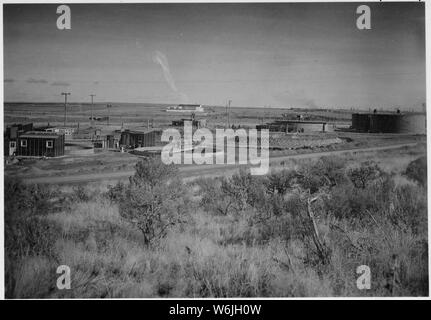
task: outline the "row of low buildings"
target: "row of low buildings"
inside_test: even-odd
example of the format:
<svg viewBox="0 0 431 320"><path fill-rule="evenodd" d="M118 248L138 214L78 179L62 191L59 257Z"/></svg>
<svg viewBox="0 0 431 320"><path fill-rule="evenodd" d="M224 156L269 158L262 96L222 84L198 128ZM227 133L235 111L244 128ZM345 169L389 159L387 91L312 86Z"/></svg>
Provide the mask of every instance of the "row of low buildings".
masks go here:
<svg viewBox="0 0 431 320"><path fill-rule="evenodd" d="M334 130L334 126L324 121L295 120L276 120L276 121L269 123L255 126L258 130L267 129L272 132L300 133L303 132L325 132Z"/></svg>
<svg viewBox="0 0 431 320"><path fill-rule="evenodd" d="M167 107L166 111L169 112L189 113L192 112L203 113L204 111L204 107L200 104L178 104L180 105L171 106Z"/></svg>
<svg viewBox="0 0 431 320"><path fill-rule="evenodd" d="M8 126L4 134L4 156L37 157L59 157L65 154L66 141L74 137L77 128L57 127L50 127L37 130L30 124L17 124ZM426 121L425 114L375 113L352 113L352 130L359 132L402 133L417 134L426 134ZM157 147L162 145L161 138L162 130L147 126L113 131L103 134L99 129L90 137L94 150L111 149L129 149ZM335 130L334 125L323 121L312 121L299 119L295 120L287 120L283 119L262 125L258 125L256 129L267 129L278 132L325 132ZM205 120L197 120L193 119L184 119L173 121L172 126L181 126L186 121L191 121L194 128L207 126Z"/></svg>
<svg viewBox="0 0 431 320"><path fill-rule="evenodd" d="M4 156L34 157L59 157L65 154L66 139L68 135L72 135L75 131L67 130L56 130L59 128L47 128L36 130L33 128L33 124L15 124L7 127L4 136ZM139 128L134 130L118 130L107 134L103 134L97 129L91 140L94 149L133 149L141 147L152 147L160 144L162 131L159 129L143 129Z"/></svg>
<svg viewBox="0 0 431 320"><path fill-rule="evenodd" d="M150 147L160 145L162 130L158 129L126 129L112 132L108 134L96 134L92 140L94 147L98 149L118 149L122 148L127 149L132 149L144 147Z"/></svg>

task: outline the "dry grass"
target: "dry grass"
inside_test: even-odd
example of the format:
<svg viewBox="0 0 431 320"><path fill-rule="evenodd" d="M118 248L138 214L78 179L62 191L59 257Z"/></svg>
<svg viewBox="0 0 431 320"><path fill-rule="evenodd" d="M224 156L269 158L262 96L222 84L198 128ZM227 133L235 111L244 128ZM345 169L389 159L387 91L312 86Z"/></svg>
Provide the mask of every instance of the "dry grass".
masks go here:
<svg viewBox="0 0 431 320"><path fill-rule="evenodd" d="M57 226L60 230L53 242L44 245L51 247L36 254L30 252L6 259L7 287L6 294L8 298L99 297L261 297L269 296L288 297L333 296L399 296L426 295L428 291L427 240L426 228L414 231L410 222L396 227L384 215L355 224L349 219L335 219L331 215L319 214L317 223L321 238L328 248L330 264L322 265L314 261L315 256L308 242L298 237L286 237L280 217L275 217L263 232L259 224L252 223L256 210L248 206L240 212L221 215L203 210L200 202L202 197L196 184L190 184L188 188L192 200L185 223L178 225L171 229L166 237L152 246L144 246L142 234L128 222L121 218L118 206L109 201L100 191L93 191L88 201L76 201L60 212L49 213L39 218L48 224ZM393 176L396 189L405 186L416 196L407 201L399 196L393 198L391 210L405 215L415 210L420 212L427 192L400 174ZM372 272L372 289L363 291L356 289L356 267L362 264L370 265ZM59 290L55 287L57 276L55 269L63 263L71 268L72 290ZM392 273L395 256L399 281L394 285L394 277ZM292 167L297 169L306 164L291 163ZM316 211L325 209L323 204L315 207ZM63 192L74 193L73 189L64 188ZM331 227L335 221L339 229L335 230ZM392 169L401 167L398 161Z"/></svg>

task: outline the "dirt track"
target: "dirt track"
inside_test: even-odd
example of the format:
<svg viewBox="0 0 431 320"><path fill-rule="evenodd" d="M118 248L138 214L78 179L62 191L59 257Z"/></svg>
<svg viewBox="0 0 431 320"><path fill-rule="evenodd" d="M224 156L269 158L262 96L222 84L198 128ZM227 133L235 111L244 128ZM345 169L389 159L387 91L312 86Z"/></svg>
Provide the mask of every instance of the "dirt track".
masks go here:
<svg viewBox="0 0 431 320"><path fill-rule="evenodd" d="M72 184L88 182L118 180L125 179L134 174L134 171L119 171L121 172L99 173L65 176L53 177L42 177L26 179L24 181L25 183L56 184ZM355 149L320 152L292 155L288 155L270 158L270 164L275 165L285 160L294 159L304 159L324 156L345 154L357 152L370 152L394 149L414 146L419 143L409 143L386 146L374 147ZM182 166L179 170L181 175L186 180L188 180L203 176L210 176L227 175L231 174L238 169L241 165L196 165ZM249 165L243 165L243 167L247 167Z"/></svg>

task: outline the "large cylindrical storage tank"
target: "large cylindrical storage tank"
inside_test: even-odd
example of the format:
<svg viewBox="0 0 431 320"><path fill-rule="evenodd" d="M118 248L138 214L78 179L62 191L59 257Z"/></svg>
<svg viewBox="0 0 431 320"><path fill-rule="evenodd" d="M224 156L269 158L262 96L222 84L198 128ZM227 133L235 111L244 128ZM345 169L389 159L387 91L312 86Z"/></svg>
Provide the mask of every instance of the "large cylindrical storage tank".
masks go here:
<svg viewBox="0 0 431 320"><path fill-rule="evenodd" d="M399 126L399 122L401 115L397 114L371 114L370 117L370 132L381 133L396 133L400 130L398 128Z"/></svg>
<svg viewBox="0 0 431 320"><path fill-rule="evenodd" d="M401 133L422 134L426 134L426 115L424 114L405 114L400 117L398 127L398 132Z"/></svg>
<svg viewBox="0 0 431 320"><path fill-rule="evenodd" d="M370 129L370 121L369 114L368 114L354 113L356 114L352 114L352 128L355 130L362 132L368 132Z"/></svg>
<svg viewBox="0 0 431 320"><path fill-rule="evenodd" d="M352 115L352 127L353 129L357 129L359 125L359 114L355 113L353 114Z"/></svg>

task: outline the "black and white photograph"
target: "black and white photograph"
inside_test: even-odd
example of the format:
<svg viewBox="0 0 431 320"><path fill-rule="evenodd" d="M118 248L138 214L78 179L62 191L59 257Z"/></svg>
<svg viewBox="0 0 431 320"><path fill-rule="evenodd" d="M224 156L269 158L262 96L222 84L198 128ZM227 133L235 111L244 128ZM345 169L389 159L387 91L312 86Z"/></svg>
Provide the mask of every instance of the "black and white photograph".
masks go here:
<svg viewBox="0 0 431 320"><path fill-rule="evenodd" d="M316 2L150 2L38 3L2 1L3 57L2 121L3 131L2 210L4 297L8 299L220 299L243 299L246 307L215 305L211 310L173 301L165 316L259 315L262 306L251 298L285 299L290 298L429 298L429 272L427 178L427 132L426 1Z"/></svg>

